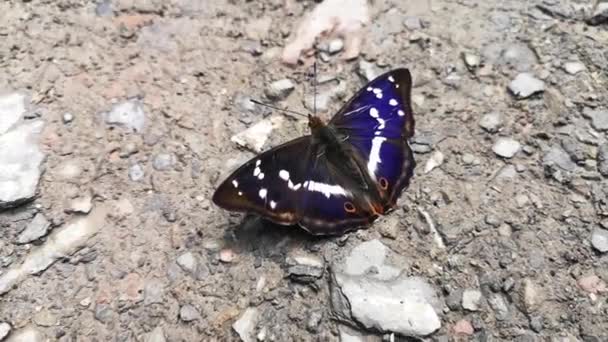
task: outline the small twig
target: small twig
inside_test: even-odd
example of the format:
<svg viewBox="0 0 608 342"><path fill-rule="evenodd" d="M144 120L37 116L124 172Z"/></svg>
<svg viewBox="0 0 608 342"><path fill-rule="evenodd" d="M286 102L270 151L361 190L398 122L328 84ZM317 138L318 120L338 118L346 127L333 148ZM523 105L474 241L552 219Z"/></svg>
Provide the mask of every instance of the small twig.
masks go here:
<svg viewBox="0 0 608 342"><path fill-rule="evenodd" d="M446 247L442 237L436 228L429 213L424 210L420 208L416 208L419 213L424 219L429 227L430 230L433 235L433 239L436 245L441 249L445 249Z"/></svg>

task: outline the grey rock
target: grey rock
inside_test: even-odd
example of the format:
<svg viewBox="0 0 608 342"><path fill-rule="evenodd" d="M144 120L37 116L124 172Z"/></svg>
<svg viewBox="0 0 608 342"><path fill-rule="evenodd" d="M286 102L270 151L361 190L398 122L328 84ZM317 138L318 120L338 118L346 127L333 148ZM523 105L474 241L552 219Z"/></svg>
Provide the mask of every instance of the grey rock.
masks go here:
<svg viewBox="0 0 608 342"><path fill-rule="evenodd" d="M111 1L109 0L104 0L102 1L97 3L96 7L95 8L95 13L96 15L101 17L112 16L113 13L112 8Z"/></svg>
<svg viewBox="0 0 608 342"><path fill-rule="evenodd" d="M159 326L158 326L152 330L146 337L144 341L147 342L165 342L166 340L165 334L163 328Z"/></svg>
<svg viewBox="0 0 608 342"><path fill-rule="evenodd" d="M406 28L411 31L420 30L422 27L422 23L419 17L415 16L406 16L403 22Z"/></svg>
<svg viewBox="0 0 608 342"><path fill-rule="evenodd" d="M307 330L313 333L319 332L318 331L318 329L323 317L323 315L322 311L314 311L309 314L306 329L307 327Z"/></svg>
<svg viewBox="0 0 608 342"><path fill-rule="evenodd" d="M10 332L11 330L11 326L10 324L5 322L1 322L0 325L0 341L3 341Z"/></svg>
<svg viewBox="0 0 608 342"><path fill-rule="evenodd" d="M95 311L94 315L97 320L103 323L108 323L113 320L112 319L114 315L114 312L111 307L107 304L97 304L95 307Z"/></svg>
<svg viewBox="0 0 608 342"><path fill-rule="evenodd" d="M362 77L363 77L366 82L368 82L374 79L378 76L379 76L381 72L374 64L361 59L358 64L357 73Z"/></svg>
<svg viewBox="0 0 608 342"><path fill-rule="evenodd" d="M315 99L314 93L305 97L304 106L309 110L313 111L316 105L317 112L324 112L328 110L331 103L335 100L340 98L344 96L346 90L345 83L343 82L328 90L321 92L316 95L316 104L314 103Z"/></svg>
<svg viewBox="0 0 608 342"><path fill-rule="evenodd" d="M197 261L195 256L191 252L187 252L179 256L177 260L177 264L185 271L189 273L194 273L196 269L197 265Z"/></svg>
<svg viewBox="0 0 608 342"><path fill-rule="evenodd" d="M539 333L542 331L543 325L542 317L540 316L534 316L530 317L530 328L534 331L538 333Z"/></svg>
<svg viewBox="0 0 608 342"><path fill-rule="evenodd" d="M599 228L595 228L592 233L591 238L591 242L593 247L600 252L604 253L608 251L608 230L603 229Z"/></svg>
<svg viewBox="0 0 608 342"><path fill-rule="evenodd" d="M445 298L446 304L450 310L456 311L460 309L462 304L462 299L463 291L461 290L455 290L450 292L448 296Z"/></svg>
<svg viewBox="0 0 608 342"><path fill-rule="evenodd" d="M390 249L376 239L370 241L364 242L354 248L346 259L344 265L343 272L349 275L362 275L372 273L371 275L376 278L385 280L397 277L401 273L399 268L384 264Z"/></svg>
<svg viewBox="0 0 608 342"><path fill-rule="evenodd" d="M150 279L144 286L144 304L147 305L163 303L164 287L163 283L157 279Z"/></svg>
<svg viewBox="0 0 608 342"><path fill-rule="evenodd" d="M545 88L545 85L543 81L534 77L534 76L528 73L519 73L509 84L508 88L516 97L520 99L524 99L529 97L537 93L543 92Z"/></svg>
<svg viewBox="0 0 608 342"><path fill-rule="evenodd" d="M232 326L232 327L237 333L243 342L254 342L255 340L254 334L256 325L257 324L258 310L253 307L248 307L241 316Z"/></svg>
<svg viewBox="0 0 608 342"><path fill-rule="evenodd" d="M503 123L502 115L498 112L492 112L484 115L479 122L479 126L489 133L493 133L497 132L502 127Z"/></svg>
<svg viewBox="0 0 608 342"><path fill-rule="evenodd" d="M543 165L547 167L547 166L551 167L556 166L565 171L570 172L576 170L576 165L571 159L569 155L559 146L556 145L551 147L549 151L544 155L543 160Z"/></svg>
<svg viewBox="0 0 608 342"><path fill-rule="evenodd" d="M513 139L509 138L499 138L495 143L492 148L493 152L497 155L504 158L510 158L514 157L521 148L521 144L517 141Z"/></svg>
<svg viewBox="0 0 608 342"><path fill-rule="evenodd" d="M608 3L598 2L597 4L594 12L586 21L588 24L593 25L607 24L608 22Z"/></svg>
<svg viewBox="0 0 608 342"><path fill-rule="evenodd" d="M462 295L462 307L467 310L472 311L478 311L480 308L481 301L483 297L481 291L473 289L466 289Z"/></svg>
<svg viewBox="0 0 608 342"><path fill-rule="evenodd" d="M41 172L40 167L44 159L44 155L38 145L38 139L43 127L43 122L38 120L25 123L13 128L0 136L0 209L13 207L30 200L35 197L38 184Z"/></svg>
<svg viewBox="0 0 608 342"><path fill-rule="evenodd" d="M180 307L179 316L181 320L185 322L189 322L200 319L201 317L199 313L195 307L189 304L187 304Z"/></svg>
<svg viewBox="0 0 608 342"><path fill-rule="evenodd" d="M53 326L57 324L57 317L53 314L47 309L42 309L42 310L38 312L34 315L33 320L38 326L49 327Z"/></svg>
<svg viewBox="0 0 608 342"><path fill-rule="evenodd" d="M316 279L321 278L323 274L325 269L325 265L324 260L316 256L312 255L296 255L298 256L289 257L287 261L288 265L288 274L293 278L304 282L313 281Z"/></svg>
<svg viewBox="0 0 608 342"><path fill-rule="evenodd" d="M500 58L500 62L505 64L512 65L516 70L521 71L525 71L530 70L531 67L537 63L537 59L536 55L527 45L523 44L513 44L502 51Z"/></svg>
<svg viewBox="0 0 608 342"><path fill-rule="evenodd" d="M268 88L266 88L265 93L268 98L272 100L281 100L287 97L295 88L295 84L289 79L283 79L274 82L270 84Z"/></svg>
<svg viewBox="0 0 608 342"><path fill-rule="evenodd" d="M542 294L538 286L531 279L527 278L522 281L522 282L517 292L517 302L523 312L527 314L531 314L538 310L543 300Z"/></svg>
<svg viewBox="0 0 608 342"><path fill-rule="evenodd" d="M605 177L608 177L608 143L603 143L605 144L600 145L598 149L597 156L597 167L600 174Z"/></svg>
<svg viewBox="0 0 608 342"><path fill-rule="evenodd" d="M107 124L124 126L124 127L135 132L141 132L144 128L146 119L146 115L143 109L143 105L140 101L132 99L131 100L114 105L110 111L103 114L104 119Z"/></svg>
<svg viewBox="0 0 608 342"><path fill-rule="evenodd" d="M410 335L426 336L441 328L441 323L434 307L439 305L435 290L423 279L416 277L400 277L389 281L385 281L365 276L352 276L336 272L332 280L331 291L332 306L337 316L344 320L353 320L367 329Z"/></svg>
<svg viewBox="0 0 608 342"><path fill-rule="evenodd" d="M33 219L19 235L17 239L17 243L21 244L25 244L39 239L47 234L51 224L42 213L38 213Z"/></svg>
<svg viewBox="0 0 608 342"><path fill-rule="evenodd" d="M488 298L488 303L490 307L494 310L496 319L499 320L506 320L509 316L509 309L506 302L504 298L501 294L492 293Z"/></svg>
<svg viewBox="0 0 608 342"><path fill-rule="evenodd" d="M43 342L47 341L47 340L43 333L38 330L32 326L27 326L19 330L14 331L6 341L7 342Z"/></svg>
<svg viewBox="0 0 608 342"><path fill-rule="evenodd" d="M585 108L582 113L583 116L591 121L591 126L595 129L599 131L608 131L608 110L604 109L595 109Z"/></svg>
<svg viewBox="0 0 608 342"><path fill-rule="evenodd" d="M157 155L154 159L152 164L155 170L160 171L165 171L170 170L173 166L176 160L174 155L169 153L162 153Z"/></svg>
<svg viewBox="0 0 608 342"><path fill-rule="evenodd" d="M143 167L139 164L135 164L130 167L128 172L129 176L129 178L133 181L139 181L143 179L145 174L144 173Z"/></svg>
<svg viewBox="0 0 608 342"><path fill-rule="evenodd" d="M570 157L573 161L577 162L581 162L585 160L587 156L586 155L586 151L582 144L579 143L574 137L567 136L560 139L561 145L564 150Z"/></svg>
<svg viewBox="0 0 608 342"><path fill-rule="evenodd" d="M568 74L574 75L586 69L586 66L581 62L575 61L573 62L568 62L564 63L563 68Z"/></svg>

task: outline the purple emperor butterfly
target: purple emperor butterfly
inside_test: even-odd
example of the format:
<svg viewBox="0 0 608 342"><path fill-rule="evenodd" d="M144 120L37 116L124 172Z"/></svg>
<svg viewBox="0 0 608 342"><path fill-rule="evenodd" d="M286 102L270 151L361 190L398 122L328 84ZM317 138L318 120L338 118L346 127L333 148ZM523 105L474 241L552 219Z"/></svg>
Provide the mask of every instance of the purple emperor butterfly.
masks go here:
<svg viewBox="0 0 608 342"><path fill-rule="evenodd" d="M367 84L340 109L328 123L324 123L318 116L308 115L311 134L295 139L261 154L247 162L230 175L217 189L213 197L214 203L227 210L253 212L273 222L284 225L299 225L314 235L337 235L369 225L378 217L392 209L404 189L408 186L414 170L415 162L408 141L414 134L414 121L410 100L412 82L409 70L401 68L385 73Z"/></svg>

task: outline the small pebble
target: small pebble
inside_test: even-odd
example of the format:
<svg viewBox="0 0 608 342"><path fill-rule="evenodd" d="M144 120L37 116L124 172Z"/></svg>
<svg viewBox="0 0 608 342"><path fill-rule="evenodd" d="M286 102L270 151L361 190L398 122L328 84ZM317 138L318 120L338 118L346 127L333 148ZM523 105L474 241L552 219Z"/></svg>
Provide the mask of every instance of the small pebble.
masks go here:
<svg viewBox="0 0 608 342"><path fill-rule="evenodd" d="M6 336L11 332L11 326L10 324L5 322L1 322L0 325L0 341L3 341Z"/></svg>
<svg viewBox="0 0 608 342"><path fill-rule="evenodd" d="M471 323L467 320L462 320L458 321L453 327L453 330L454 334L459 335L464 335L469 336L473 335L474 331L474 329Z"/></svg>
<svg viewBox="0 0 608 342"><path fill-rule="evenodd" d="M466 289L462 295L462 307L467 310L472 311L477 311L479 310L482 298L482 294L481 291L473 289Z"/></svg>
<svg viewBox="0 0 608 342"><path fill-rule="evenodd" d="M133 181L139 181L143 179L144 177L144 171L141 165L139 164L133 164L129 169L129 178Z"/></svg>
<svg viewBox="0 0 608 342"><path fill-rule="evenodd" d="M235 256L233 250L228 248L224 248L226 249L222 249L219 254L220 261L224 262L225 263L231 263L234 259Z"/></svg>
<svg viewBox="0 0 608 342"><path fill-rule="evenodd" d="M608 230L599 228L595 228L592 233L591 240L593 247L597 250L602 253L608 252Z"/></svg>
<svg viewBox="0 0 608 342"><path fill-rule="evenodd" d="M281 100L286 98L295 88L294 83L289 79L283 79L274 82L270 84L268 88L266 88L265 93L268 98L272 100Z"/></svg>
<svg viewBox="0 0 608 342"><path fill-rule="evenodd" d="M175 158L172 154L168 153L161 153L156 156L153 161L153 166L155 170L160 171L166 171L172 168L172 167L175 162Z"/></svg>
<svg viewBox="0 0 608 342"><path fill-rule="evenodd" d="M602 293L608 291L606 284L603 280L596 275L591 275L580 278L577 282L580 288L589 293L594 294Z"/></svg>
<svg viewBox="0 0 608 342"><path fill-rule="evenodd" d="M328 43L328 51L330 54L334 54L339 52L343 50L344 44L343 40L341 39L334 39Z"/></svg>
<svg viewBox="0 0 608 342"><path fill-rule="evenodd" d="M479 122L479 126L486 131L490 133L496 133L502 127L503 123L501 114L498 112L492 112L484 115Z"/></svg>
<svg viewBox="0 0 608 342"><path fill-rule="evenodd" d="M63 116L63 122L67 124L68 123L72 122L74 118L74 116L70 113L65 113Z"/></svg>
<svg viewBox="0 0 608 342"><path fill-rule="evenodd" d="M183 305L180 309L179 316L182 321L186 322L190 322L196 320L200 318L200 314L199 313L194 306L187 304Z"/></svg>
<svg viewBox="0 0 608 342"><path fill-rule="evenodd" d="M586 69L585 65L583 63L575 61L576 62L566 62L563 67L565 71L569 74L574 75Z"/></svg>
<svg viewBox="0 0 608 342"><path fill-rule="evenodd" d="M480 56L475 54L469 53L464 53L463 55L463 59L466 65L471 69L475 68L479 66L481 62Z"/></svg>
<svg viewBox="0 0 608 342"><path fill-rule="evenodd" d="M492 148L495 154L501 157L506 158L510 158L514 157L521 148L521 144L517 141L513 139L509 138L499 138L495 143Z"/></svg>

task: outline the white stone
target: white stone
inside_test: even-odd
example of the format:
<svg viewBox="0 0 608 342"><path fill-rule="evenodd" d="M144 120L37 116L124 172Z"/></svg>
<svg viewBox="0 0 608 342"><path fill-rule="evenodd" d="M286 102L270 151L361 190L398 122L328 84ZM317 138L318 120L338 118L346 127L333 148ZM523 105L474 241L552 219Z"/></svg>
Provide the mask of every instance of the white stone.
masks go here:
<svg viewBox="0 0 608 342"><path fill-rule="evenodd" d="M145 342L165 342L166 338L164 334L164 331L162 327L158 326L149 333L145 339Z"/></svg>
<svg viewBox="0 0 608 342"><path fill-rule="evenodd" d="M592 233L591 240L591 242L594 248L600 252L604 253L608 251L608 230L603 229L599 228L595 228Z"/></svg>
<svg viewBox="0 0 608 342"><path fill-rule="evenodd" d="M295 85L291 80L287 79L283 79L274 82L270 84L270 85L266 90L266 94L269 99L277 100L281 100L285 98L295 89Z"/></svg>
<svg viewBox="0 0 608 342"><path fill-rule="evenodd" d="M6 271L0 278L0 295L9 291L12 287L20 282L28 275L36 274L45 270L57 260L70 255L85 246L88 240L97 233L100 228L104 225L106 212L104 208L96 208L88 216L77 218L70 223L61 228L56 230L50 235L45 244L32 250L21 265L15 265Z"/></svg>
<svg viewBox="0 0 608 342"><path fill-rule="evenodd" d="M140 101L134 100L130 100L116 105L108 112L104 114L105 123L124 126L129 129L135 132L141 132L145 126L146 116Z"/></svg>
<svg viewBox="0 0 608 342"><path fill-rule="evenodd" d="M32 199L35 195L41 172L40 167L45 157L38 145L38 139L43 127L43 121L32 121L14 128L0 136L0 208L12 207L18 205L22 202Z"/></svg>
<svg viewBox="0 0 608 342"><path fill-rule="evenodd" d="M17 239L17 243L22 244L29 243L38 239L47 234L48 230L50 227L50 223L45 217L42 213L38 213L27 226L19 235Z"/></svg>
<svg viewBox="0 0 608 342"><path fill-rule="evenodd" d="M435 291L426 281L416 277L401 277L388 282L364 276L351 276L343 274L335 274L336 284L350 305L350 314L354 320L369 330L378 330L384 332L393 332L405 335L415 335L426 336L441 328L441 322L434 308L438 303Z"/></svg>
<svg viewBox="0 0 608 342"><path fill-rule="evenodd" d="M11 325L5 322L1 322L0 325L0 341L3 341L6 336L10 333L11 329Z"/></svg>
<svg viewBox="0 0 608 342"><path fill-rule="evenodd" d="M462 307L467 310L472 311L478 311L479 309L482 298L482 294L479 290L471 289L467 289L463 292L462 297Z"/></svg>
<svg viewBox="0 0 608 342"><path fill-rule="evenodd" d="M46 339L42 332L31 326L26 326L28 327L23 328L12 333L6 342L42 342L46 341Z"/></svg>
<svg viewBox="0 0 608 342"><path fill-rule="evenodd" d="M0 135L6 132L21 119L26 110L25 107L25 96L19 93L11 93L0 96Z"/></svg>
<svg viewBox="0 0 608 342"><path fill-rule="evenodd" d="M563 66L564 70L569 74L574 75L582 71L586 70L586 66L583 63L576 61L572 62L566 62Z"/></svg>
<svg viewBox="0 0 608 342"><path fill-rule="evenodd" d="M386 264L385 263L389 249L377 239L375 239L370 241L364 242L354 248L346 259L344 265L343 272L349 275L363 275L371 269L374 268L376 273L373 276L378 279L383 279L383 280L395 278L400 274L400 269Z"/></svg>
<svg viewBox="0 0 608 342"><path fill-rule="evenodd" d="M284 120L282 116L275 116L265 119L257 123L245 130L231 137L231 141L243 147L250 149L255 152L258 153L262 152L262 149L272 131L282 125Z"/></svg>
<svg viewBox="0 0 608 342"><path fill-rule="evenodd" d="M435 151L429 158L425 164L424 173L429 173L429 172L443 164L445 158L442 152L438 151Z"/></svg>
<svg viewBox="0 0 608 342"><path fill-rule="evenodd" d="M74 213L88 214L91 211L93 206L92 201L92 197L89 193L87 195L73 199L70 203L69 206L68 211Z"/></svg>
<svg viewBox="0 0 608 342"><path fill-rule="evenodd" d="M178 264L184 271L192 273L196 270L197 262L197 261L195 257L192 252L187 252L178 257L177 262Z"/></svg>
<svg viewBox="0 0 608 342"><path fill-rule="evenodd" d="M257 322L258 310L253 307L248 307L245 311L241 316L232 326L239 336L243 342L251 342L255 341L254 333Z"/></svg>
<svg viewBox="0 0 608 342"><path fill-rule="evenodd" d="M501 157L506 158L510 158L514 157L521 148L521 144L515 140L510 138L499 138L495 143L492 148L495 154Z"/></svg>
<svg viewBox="0 0 608 342"><path fill-rule="evenodd" d="M527 98L537 93L544 91L545 86L543 81L536 78L532 75L528 73L519 73L516 77L509 85L509 89L517 98L523 99Z"/></svg>

